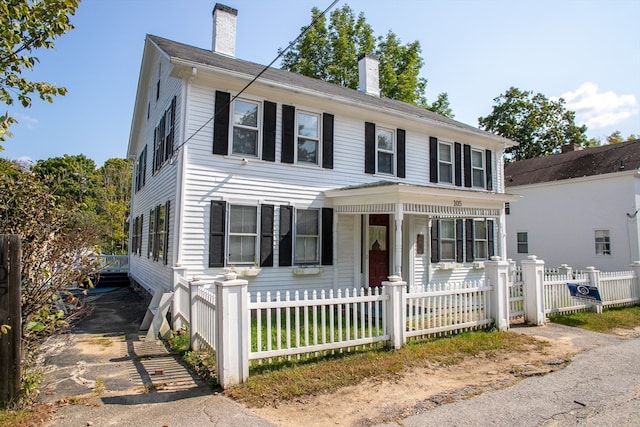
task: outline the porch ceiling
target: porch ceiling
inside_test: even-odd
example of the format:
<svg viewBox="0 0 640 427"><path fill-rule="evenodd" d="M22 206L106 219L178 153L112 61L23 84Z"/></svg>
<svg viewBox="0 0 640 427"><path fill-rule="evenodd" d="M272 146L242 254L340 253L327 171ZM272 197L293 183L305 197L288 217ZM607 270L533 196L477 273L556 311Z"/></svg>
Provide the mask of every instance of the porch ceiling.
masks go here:
<svg viewBox="0 0 640 427"><path fill-rule="evenodd" d="M517 201L520 197L516 195L465 189L415 185L383 181L374 183L329 190L324 192L326 197L332 201L336 212L345 214L386 213L394 213L400 212L442 217L499 217L504 207L504 203Z"/></svg>

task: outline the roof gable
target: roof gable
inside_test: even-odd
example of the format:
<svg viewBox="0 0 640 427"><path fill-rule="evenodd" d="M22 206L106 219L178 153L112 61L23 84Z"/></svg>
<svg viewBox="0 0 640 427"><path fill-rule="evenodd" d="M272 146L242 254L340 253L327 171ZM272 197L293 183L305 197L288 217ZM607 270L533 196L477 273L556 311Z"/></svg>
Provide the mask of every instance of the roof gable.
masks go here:
<svg viewBox="0 0 640 427"><path fill-rule="evenodd" d="M640 140L632 140L626 142L579 150L509 163L505 165L505 185L508 187L548 182L581 177L621 172L640 168Z"/></svg>

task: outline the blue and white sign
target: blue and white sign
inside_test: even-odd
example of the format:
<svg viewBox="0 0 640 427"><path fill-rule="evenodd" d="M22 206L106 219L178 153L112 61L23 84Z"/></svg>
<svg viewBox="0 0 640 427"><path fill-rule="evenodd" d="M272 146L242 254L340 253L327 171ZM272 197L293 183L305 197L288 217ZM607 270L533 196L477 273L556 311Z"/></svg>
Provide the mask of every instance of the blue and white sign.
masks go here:
<svg viewBox="0 0 640 427"><path fill-rule="evenodd" d="M603 303L597 287L588 285L571 283L567 283L570 293L572 297L592 302Z"/></svg>

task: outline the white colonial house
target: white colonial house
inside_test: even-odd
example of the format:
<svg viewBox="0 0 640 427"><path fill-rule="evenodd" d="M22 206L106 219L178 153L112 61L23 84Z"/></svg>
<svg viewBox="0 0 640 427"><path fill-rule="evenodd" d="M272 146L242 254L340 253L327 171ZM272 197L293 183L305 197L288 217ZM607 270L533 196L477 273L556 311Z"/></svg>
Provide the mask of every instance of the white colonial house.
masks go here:
<svg viewBox="0 0 640 427"><path fill-rule="evenodd" d="M544 260L547 266L556 267L564 263L579 270L591 265L602 271L614 271L629 270L630 263L640 260L640 139L622 143L580 150L574 145L565 146L562 153L549 156L510 163L505 166L506 185L509 192L523 196L521 200L511 205L507 213L507 249L510 257L519 262L532 253Z"/></svg>
<svg viewBox="0 0 640 427"><path fill-rule="evenodd" d="M249 281L249 290L329 289L377 286L391 275L398 275L410 285L427 283L437 278L481 276L483 261L495 255L506 259L505 203L517 199L504 192L503 151L515 142L408 104L379 97L377 58L364 54L360 60L360 91L234 58L237 10L217 4L213 14L213 49L202 49L151 35L146 37L127 155L135 161L131 214L130 277L151 293L173 289L177 275L215 277L231 267Z"/></svg>

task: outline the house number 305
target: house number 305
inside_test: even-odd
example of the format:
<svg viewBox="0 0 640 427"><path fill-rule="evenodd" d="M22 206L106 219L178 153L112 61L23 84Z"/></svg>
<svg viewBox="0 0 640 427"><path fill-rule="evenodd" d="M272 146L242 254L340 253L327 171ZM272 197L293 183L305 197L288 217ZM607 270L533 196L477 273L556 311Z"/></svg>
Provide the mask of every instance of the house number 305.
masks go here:
<svg viewBox="0 0 640 427"><path fill-rule="evenodd" d="M454 200L453 202L453 206L456 207L462 207L462 201L460 200Z"/></svg>

